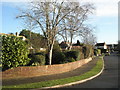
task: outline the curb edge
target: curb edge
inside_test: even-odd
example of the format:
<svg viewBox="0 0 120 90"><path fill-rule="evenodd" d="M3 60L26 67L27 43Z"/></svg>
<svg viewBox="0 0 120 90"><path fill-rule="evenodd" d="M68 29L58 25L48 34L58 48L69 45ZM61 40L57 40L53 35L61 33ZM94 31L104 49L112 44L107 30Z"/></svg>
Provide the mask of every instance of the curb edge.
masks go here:
<svg viewBox="0 0 120 90"><path fill-rule="evenodd" d="M103 66L100 72L97 74L89 78L82 80L74 82L69 83L62 85L57 85L48 87L38 88L39 89L46 89L57 88L61 87L70 86L76 84L84 83L85 82L93 79L97 77L101 74L102 74L102 73L104 69L105 64L104 66L104 60L102 56L103 63ZM35 90L37 90L36 88Z"/></svg>

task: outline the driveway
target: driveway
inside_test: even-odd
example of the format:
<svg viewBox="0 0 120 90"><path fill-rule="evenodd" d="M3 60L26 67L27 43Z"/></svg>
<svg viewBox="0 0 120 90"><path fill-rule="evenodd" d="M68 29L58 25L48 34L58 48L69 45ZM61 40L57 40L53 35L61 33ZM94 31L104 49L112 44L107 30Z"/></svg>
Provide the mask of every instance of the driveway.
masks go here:
<svg viewBox="0 0 120 90"><path fill-rule="evenodd" d="M119 63L120 65L120 61L119 62L117 61L120 60L120 58L120 56L117 55L117 52L112 53L110 56L105 56L104 59L105 64L105 68L102 74L96 78L94 79L81 84L73 85L74 86L64 87L65 88L118 88L118 63Z"/></svg>

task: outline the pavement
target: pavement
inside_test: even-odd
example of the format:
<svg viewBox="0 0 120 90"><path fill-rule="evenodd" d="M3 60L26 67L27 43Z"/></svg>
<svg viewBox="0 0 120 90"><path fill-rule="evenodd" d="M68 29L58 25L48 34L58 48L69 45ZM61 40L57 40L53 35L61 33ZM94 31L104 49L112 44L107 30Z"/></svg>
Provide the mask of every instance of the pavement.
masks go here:
<svg viewBox="0 0 120 90"><path fill-rule="evenodd" d="M4 80L3 78L2 83L3 86L10 85L15 85L29 83L40 82L44 81L53 80L65 78L70 77L77 76L89 71L90 70L95 66L98 59L98 57L94 58L93 60L86 64L82 66L81 67L71 71L59 74L50 75L42 76L34 77L26 78L12 79L6 79Z"/></svg>
<svg viewBox="0 0 120 90"><path fill-rule="evenodd" d="M117 52L115 52L113 53L109 56L105 56L104 59L104 63L105 65L103 73L99 76L95 78L92 80L79 84L74 85L61 88L63 90L63 89L72 88L70 89L75 88L73 89L77 88L75 89L80 88L82 89L85 88L83 89L88 88L86 89L95 88L104 89L106 90L107 88L111 90L120 90L119 88L120 88L119 84L120 85L118 82L118 78L119 74L118 73L120 69L118 69L118 66L120 63L119 59L120 61L120 55L117 55Z"/></svg>

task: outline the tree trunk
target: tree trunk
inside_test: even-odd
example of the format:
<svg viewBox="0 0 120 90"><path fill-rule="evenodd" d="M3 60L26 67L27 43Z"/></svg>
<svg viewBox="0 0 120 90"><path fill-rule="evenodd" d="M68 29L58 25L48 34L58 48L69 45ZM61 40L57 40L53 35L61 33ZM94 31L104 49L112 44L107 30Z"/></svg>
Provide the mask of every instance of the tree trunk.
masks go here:
<svg viewBox="0 0 120 90"><path fill-rule="evenodd" d="M52 63L52 48L49 53L49 65L53 64Z"/></svg>
<svg viewBox="0 0 120 90"><path fill-rule="evenodd" d="M70 46L69 50L73 49L72 48L72 44L73 34L71 32L71 35Z"/></svg>
<svg viewBox="0 0 120 90"><path fill-rule="evenodd" d="M53 51L53 47L55 40L53 40L52 45L51 43L49 50L50 48L49 53L49 65L53 64L52 63L52 59Z"/></svg>
<svg viewBox="0 0 120 90"><path fill-rule="evenodd" d="M53 45L51 45L51 47L49 51L49 65L53 64L52 63L52 57Z"/></svg>

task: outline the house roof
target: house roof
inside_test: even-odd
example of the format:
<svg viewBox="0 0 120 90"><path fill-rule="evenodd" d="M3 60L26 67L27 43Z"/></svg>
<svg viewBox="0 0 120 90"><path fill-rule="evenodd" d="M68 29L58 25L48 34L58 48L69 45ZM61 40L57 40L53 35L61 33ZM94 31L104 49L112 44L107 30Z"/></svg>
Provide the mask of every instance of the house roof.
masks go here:
<svg viewBox="0 0 120 90"><path fill-rule="evenodd" d="M20 36L12 35L20 38L23 38L25 40L26 39L25 36ZM9 35L11 34L0 33L0 35Z"/></svg>
<svg viewBox="0 0 120 90"><path fill-rule="evenodd" d="M62 44L70 44L70 42L68 42L63 41L59 44L61 45Z"/></svg>
<svg viewBox="0 0 120 90"><path fill-rule="evenodd" d="M104 43L98 43L94 46L104 46L106 44Z"/></svg>
<svg viewBox="0 0 120 90"><path fill-rule="evenodd" d="M118 46L118 44L114 44L114 46Z"/></svg>
<svg viewBox="0 0 120 90"><path fill-rule="evenodd" d="M112 46L114 44L107 44L107 46Z"/></svg>
<svg viewBox="0 0 120 90"><path fill-rule="evenodd" d="M8 35L10 34L0 33L0 35Z"/></svg>

